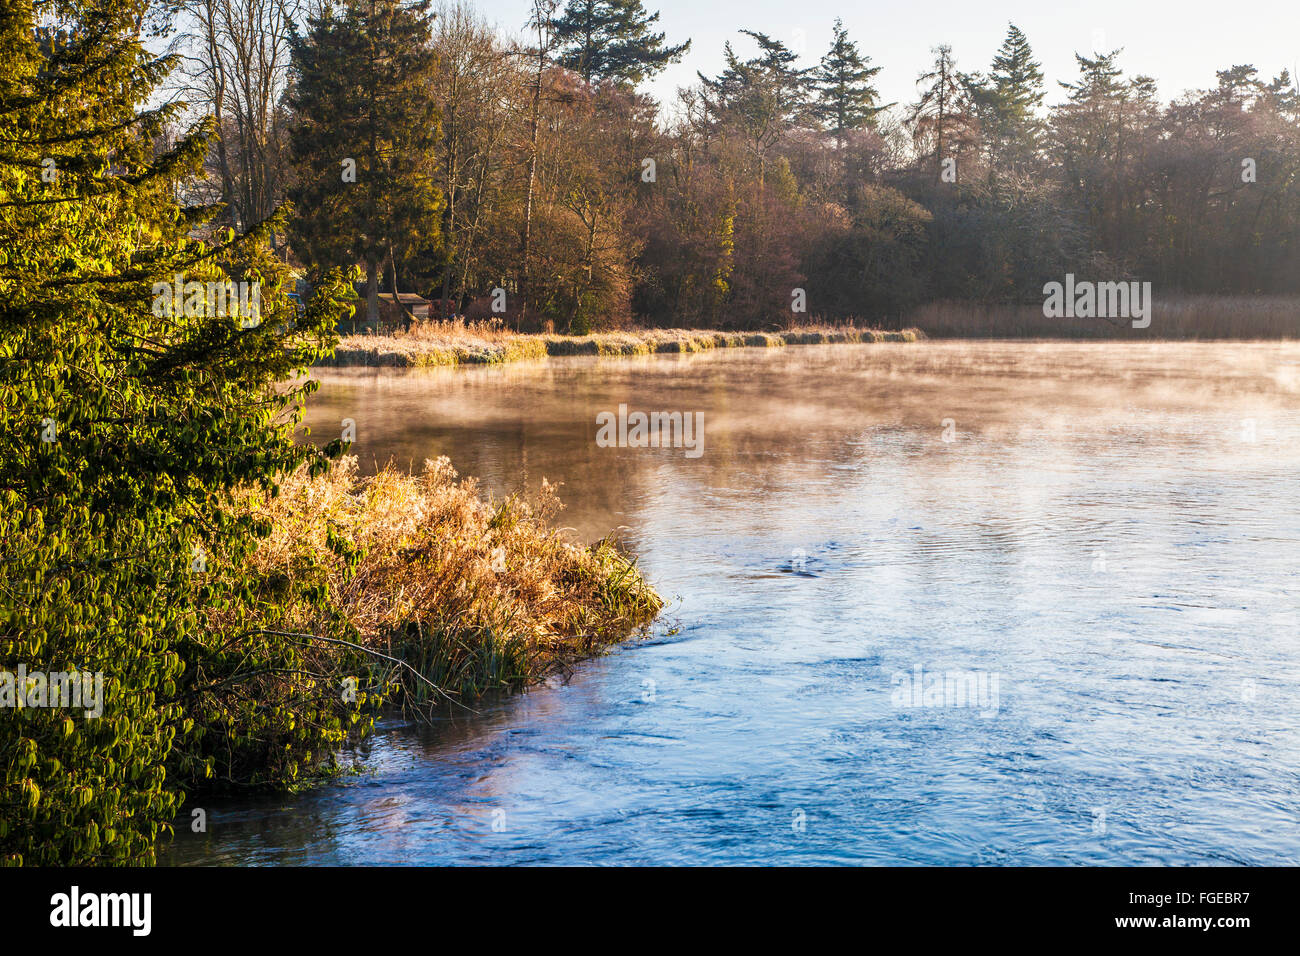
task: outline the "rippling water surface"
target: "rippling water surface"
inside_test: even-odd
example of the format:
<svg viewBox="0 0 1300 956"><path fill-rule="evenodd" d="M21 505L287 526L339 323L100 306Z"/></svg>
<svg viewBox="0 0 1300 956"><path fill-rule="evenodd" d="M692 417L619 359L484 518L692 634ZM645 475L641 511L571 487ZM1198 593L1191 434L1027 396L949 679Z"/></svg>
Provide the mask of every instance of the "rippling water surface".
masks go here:
<svg viewBox="0 0 1300 956"><path fill-rule="evenodd" d="M496 495L560 481L564 523L588 541L618 528L651 580L673 603L653 637L625 645L547 685L422 731L391 720L357 751L366 773L300 796L209 806L207 834L179 833L165 863L645 863L1191 864L1300 863L1300 586L1300 346L1271 344L928 344L817 346L636 359L575 359L467 370L326 372L310 418L316 438L331 439L351 417L363 466L445 455ZM632 410L704 412L704 451L596 447L596 415L623 403Z"/></svg>

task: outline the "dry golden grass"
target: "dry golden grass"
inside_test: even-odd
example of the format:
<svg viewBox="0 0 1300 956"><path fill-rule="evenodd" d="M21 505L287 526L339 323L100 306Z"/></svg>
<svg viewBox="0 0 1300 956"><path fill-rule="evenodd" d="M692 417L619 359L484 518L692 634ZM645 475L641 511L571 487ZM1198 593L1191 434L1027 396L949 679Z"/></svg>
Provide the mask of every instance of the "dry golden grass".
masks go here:
<svg viewBox="0 0 1300 956"><path fill-rule="evenodd" d="M789 344L856 343L917 340L919 334L913 329L891 332L847 326L813 325L777 332L727 332L708 330L652 329L612 331L576 337L550 334L521 334L506 330L498 320L471 322L458 320L422 322L405 331L384 335L351 335L343 337L330 364L338 366L440 366L464 364L487 364L568 355L628 356L661 353L690 353L730 347L777 347Z"/></svg>
<svg viewBox="0 0 1300 956"><path fill-rule="evenodd" d="M274 529L257 556L259 570L294 568L312 559L325 567L333 602L359 631L362 645L405 662L452 697L465 701L492 689L517 688L539 679L556 667L592 654L653 621L663 604L629 559L608 539L586 548L566 541L549 521L562 505L545 481L536 502L485 500L473 479L459 479L446 458L426 462L422 472L413 476L389 466L371 478L358 478L355 458L345 458L327 475L311 480L300 474L283 483L280 496L264 507ZM430 690L422 681L401 681L407 701L424 702ZM353 546L361 551L352 569L344 553Z"/></svg>
<svg viewBox="0 0 1300 956"><path fill-rule="evenodd" d="M464 364L493 364L547 356L546 347L542 337L518 334L505 329L499 319L466 322L463 318L444 321L429 321L413 324L410 329L386 334L356 334L343 336L332 360L325 363L339 366L362 365L397 366L442 366Z"/></svg>

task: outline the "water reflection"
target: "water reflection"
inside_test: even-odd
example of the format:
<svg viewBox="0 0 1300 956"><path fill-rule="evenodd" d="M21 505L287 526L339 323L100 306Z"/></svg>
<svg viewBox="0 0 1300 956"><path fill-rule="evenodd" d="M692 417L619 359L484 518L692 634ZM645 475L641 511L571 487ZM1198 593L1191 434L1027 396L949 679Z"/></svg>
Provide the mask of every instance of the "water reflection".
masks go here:
<svg viewBox="0 0 1300 956"><path fill-rule="evenodd" d="M1300 762L1295 559L1300 523L1296 489L1300 346L1271 344L928 344L802 347L634 359L572 359L483 370L326 372L311 414L314 439L329 440L352 417L363 465L445 455L496 495L535 487L542 477L562 483L563 522L588 541L618 528L662 593L678 598L668 615L681 632L628 646L578 669L571 678L424 732L390 723L357 754L367 772L342 784L284 800L210 808L208 835L180 834L168 861L289 863L686 862L1072 863L1300 862ZM596 416L623 403L635 409L704 412L706 452L596 447ZM999 675L999 707L991 717L967 706L898 706L898 677L923 672Z"/></svg>

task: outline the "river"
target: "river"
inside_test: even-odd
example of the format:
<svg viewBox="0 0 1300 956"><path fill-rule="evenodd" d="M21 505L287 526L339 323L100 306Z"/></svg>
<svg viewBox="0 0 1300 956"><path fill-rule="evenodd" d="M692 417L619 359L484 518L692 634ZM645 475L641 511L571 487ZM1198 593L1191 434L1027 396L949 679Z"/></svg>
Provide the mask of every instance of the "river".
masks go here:
<svg viewBox="0 0 1300 956"><path fill-rule="evenodd" d="M365 772L300 795L207 805L207 832L194 835L183 817L164 864L1300 864L1300 477L1300 344L926 342L736 350L630 359L570 358L492 368L322 371L309 418L316 439L329 440L352 418L363 471L391 457L404 465L443 455L497 496L558 481L566 508L557 519L585 541L617 529L669 606L655 632L534 689L420 729L390 718L352 754ZM702 453L685 448L599 447L596 416L619 409L703 414Z"/></svg>

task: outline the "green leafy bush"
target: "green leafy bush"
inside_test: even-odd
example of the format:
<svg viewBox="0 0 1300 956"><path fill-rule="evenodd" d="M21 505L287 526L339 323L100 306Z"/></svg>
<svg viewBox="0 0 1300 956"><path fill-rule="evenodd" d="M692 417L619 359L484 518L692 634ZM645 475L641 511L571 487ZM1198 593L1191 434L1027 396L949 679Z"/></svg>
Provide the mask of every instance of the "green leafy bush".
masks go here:
<svg viewBox="0 0 1300 956"><path fill-rule="evenodd" d="M332 350L340 300L352 293L345 276L333 273L299 314L283 294L287 273L264 247L272 221L239 235L204 227L217 210L177 203L208 147L209 128L200 126L169 149L157 148L177 107L140 108L173 64L147 52L139 36L146 0L0 1L0 565L0 671L101 672L105 691L102 717L63 707L12 707L0 712L0 861L13 864L147 863L187 788L205 780L231 786L286 785L327 757L359 712L323 677L346 663L276 631L303 604L327 607L329 591L308 567L268 574L249 573L249 557L269 528L240 496L274 494L276 477L300 466L320 472L332 453L293 443L293 426L311 384L295 375ZM184 282L244 282L259 292L260 313L214 302L210 289L178 309L161 307L179 275Z"/></svg>

